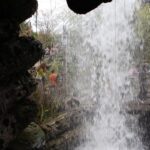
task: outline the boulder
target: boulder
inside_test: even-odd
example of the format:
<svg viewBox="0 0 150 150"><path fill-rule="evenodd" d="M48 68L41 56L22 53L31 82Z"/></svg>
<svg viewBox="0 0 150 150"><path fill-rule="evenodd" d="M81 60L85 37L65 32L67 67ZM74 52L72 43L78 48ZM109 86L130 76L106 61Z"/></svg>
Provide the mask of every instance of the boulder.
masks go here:
<svg viewBox="0 0 150 150"><path fill-rule="evenodd" d="M41 128L40 126L33 122L26 128L25 128L23 132L11 143L10 144L10 148L9 146L8 150L33 150L37 149L41 150L41 149L45 144L45 134Z"/></svg>

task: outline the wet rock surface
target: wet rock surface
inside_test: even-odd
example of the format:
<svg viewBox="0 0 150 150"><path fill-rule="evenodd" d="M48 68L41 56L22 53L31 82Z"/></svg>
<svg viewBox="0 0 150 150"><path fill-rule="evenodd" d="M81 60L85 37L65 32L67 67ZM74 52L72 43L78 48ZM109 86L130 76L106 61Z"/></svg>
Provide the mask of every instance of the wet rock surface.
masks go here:
<svg viewBox="0 0 150 150"><path fill-rule="evenodd" d="M33 122L29 124L17 138L11 143L10 142L10 147L7 149L14 150L30 150L39 149L41 150L43 146L44 147L46 138L45 135L44 131L43 131L39 125Z"/></svg>
<svg viewBox="0 0 150 150"><path fill-rule="evenodd" d="M124 105L127 112L131 114L140 114L148 112L150 112L150 100L143 100L145 101L139 100L135 100L127 103L124 104L126 105Z"/></svg>
<svg viewBox="0 0 150 150"><path fill-rule="evenodd" d="M73 103L74 105L74 107L71 106L72 109L68 109L68 112L67 110L63 113L62 113L58 116L52 120L46 122L41 125L41 127L44 131L46 135L46 144L44 150L51 150L49 149L56 150L72 150L79 145L79 144L84 142L86 137L85 136L84 125L85 121L91 123L92 123L92 119L94 115L95 111L96 105L83 105L81 104L77 106L76 104L75 106L75 101L72 99L66 103ZM80 103L79 100L76 99L76 103ZM68 105L67 109L69 107Z"/></svg>
<svg viewBox="0 0 150 150"><path fill-rule="evenodd" d="M0 150L6 149L9 142L32 121L34 121L37 114L37 105L31 100L27 97L34 91L36 87L36 83L29 73L28 74L28 70L42 57L43 53L42 44L34 39L30 37L19 37L20 23L24 21L28 18L33 15L37 8L37 0L12 0L14 1L6 0L2 0L0 3L0 73L1 71L0 78Z"/></svg>
<svg viewBox="0 0 150 150"><path fill-rule="evenodd" d="M89 115L93 118L95 108L94 104L93 106L86 106L78 105L80 106L70 107L73 109L64 110L66 111L59 114L59 115L52 119L52 118L47 119L45 122L39 125L35 123L32 123L20 133L12 143L10 143L10 147L8 150L35 150L72 150L82 142L84 142L85 138L84 126L83 125L86 121L91 122Z"/></svg>
<svg viewBox="0 0 150 150"><path fill-rule="evenodd" d="M113 0L67 0L68 5L70 9L74 11L76 13L80 14L84 14L94 9L100 5L100 4L110 2Z"/></svg>
<svg viewBox="0 0 150 150"><path fill-rule="evenodd" d="M64 150L71 150L75 149L75 147L79 146L79 144L84 142L85 141L83 129L82 127L77 127L79 128L76 128L65 133L61 135L56 139L54 139L51 141L47 143L45 150L61 150L59 149Z"/></svg>
<svg viewBox="0 0 150 150"><path fill-rule="evenodd" d="M129 102L125 104L125 108L128 113L137 117L138 119L139 133L138 133L141 138L142 141L144 146L146 149L150 149L150 141L149 143L150 139L150 99L146 99L148 100L138 100Z"/></svg>

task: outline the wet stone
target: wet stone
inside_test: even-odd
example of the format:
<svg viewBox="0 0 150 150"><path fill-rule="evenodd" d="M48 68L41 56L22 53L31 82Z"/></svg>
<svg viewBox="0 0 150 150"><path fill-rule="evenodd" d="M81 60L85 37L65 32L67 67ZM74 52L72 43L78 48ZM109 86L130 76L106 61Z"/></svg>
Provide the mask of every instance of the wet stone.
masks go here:
<svg viewBox="0 0 150 150"><path fill-rule="evenodd" d="M24 130L10 145L10 146L12 149L13 150L31 150L38 149L36 150L40 149L39 150L45 145L45 135L44 131L40 128L40 126L33 122L28 126L28 127L24 129Z"/></svg>

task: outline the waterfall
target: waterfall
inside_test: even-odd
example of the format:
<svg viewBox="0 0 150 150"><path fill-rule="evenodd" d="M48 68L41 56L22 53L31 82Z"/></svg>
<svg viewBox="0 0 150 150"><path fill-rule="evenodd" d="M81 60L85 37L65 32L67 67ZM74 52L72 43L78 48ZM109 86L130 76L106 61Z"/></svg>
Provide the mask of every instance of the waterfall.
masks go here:
<svg viewBox="0 0 150 150"><path fill-rule="evenodd" d="M135 97L129 76L129 70L132 65L134 65L135 60L133 60L132 54L134 53L136 40L133 24L134 20L134 14L137 3L137 0L113 0L113 2L102 5L97 9L84 16L74 16L70 19L67 27L69 34L68 58L70 58L69 65L74 64L76 70L73 77L71 79L73 83L72 87L79 97L83 99L83 103L87 103L92 101L97 104L98 108L95 115L93 124L91 125L84 123L87 131L87 141L79 146L76 150L143 150L142 143L138 134L138 127L136 123L136 118L126 113L124 109L123 104L134 99Z"/></svg>

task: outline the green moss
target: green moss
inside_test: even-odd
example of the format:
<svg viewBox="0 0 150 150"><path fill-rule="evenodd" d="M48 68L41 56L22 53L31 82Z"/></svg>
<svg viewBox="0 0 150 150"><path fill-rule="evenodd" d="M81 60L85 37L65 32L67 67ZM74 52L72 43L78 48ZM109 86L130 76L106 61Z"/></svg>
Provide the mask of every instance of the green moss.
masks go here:
<svg viewBox="0 0 150 150"><path fill-rule="evenodd" d="M31 123L16 139L12 144L13 149L16 150L31 150L33 149L42 147L45 143L45 134L41 128L35 123Z"/></svg>

